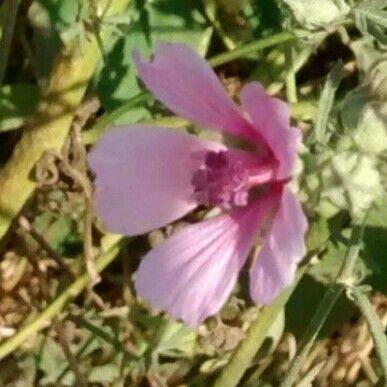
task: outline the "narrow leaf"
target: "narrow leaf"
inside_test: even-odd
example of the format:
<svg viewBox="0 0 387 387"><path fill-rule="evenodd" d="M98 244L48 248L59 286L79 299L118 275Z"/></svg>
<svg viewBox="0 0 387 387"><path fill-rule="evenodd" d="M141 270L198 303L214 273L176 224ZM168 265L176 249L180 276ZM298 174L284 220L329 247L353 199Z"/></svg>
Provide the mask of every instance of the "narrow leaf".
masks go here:
<svg viewBox="0 0 387 387"><path fill-rule="evenodd" d="M385 381L387 384L387 339L385 333L384 334L385 329L382 324L372 305L366 295L357 287L350 289L350 293L352 300L357 306L366 320L369 330L374 342L375 350L382 368Z"/></svg>
<svg viewBox="0 0 387 387"><path fill-rule="evenodd" d="M317 112L315 127L315 138L318 143L324 144L328 139L326 132L328 121L329 115L332 108L335 96L336 91L342 79L344 74L343 69L343 64L341 60L339 60L332 69L328 75L327 80L324 86L320 99Z"/></svg>
<svg viewBox="0 0 387 387"><path fill-rule="evenodd" d="M303 273L301 269L298 276L292 287L284 291L272 304L262 308L257 319L252 323L246 336L239 347L233 355L229 363L225 367L215 383L213 387L236 387L247 369L250 365L254 357L264 342L269 330L283 309L292 293L297 285Z"/></svg>

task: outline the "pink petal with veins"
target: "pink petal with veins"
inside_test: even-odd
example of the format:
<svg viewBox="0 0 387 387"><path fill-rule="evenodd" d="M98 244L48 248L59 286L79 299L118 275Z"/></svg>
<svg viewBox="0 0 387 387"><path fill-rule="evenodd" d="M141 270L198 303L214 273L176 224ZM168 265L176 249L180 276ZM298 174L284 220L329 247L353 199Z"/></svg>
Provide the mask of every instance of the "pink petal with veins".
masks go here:
<svg viewBox="0 0 387 387"><path fill-rule="evenodd" d="M96 174L95 189L95 203L96 211L109 231L127 235L133 235L142 234L165 225L181 217L198 206L194 199L191 181L194 171L198 169L208 151L217 151L226 149L223 145L202 140L195 136L177 132L169 129L139 125L132 126L113 129L104 136L90 154L88 158L91 169Z"/></svg>
<svg viewBox="0 0 387 387"><path fill-rule="evenodd" d="M215 73L204 59L199 56L195 51L185 44L171 43L160 43L156 45L153 61L147 63L141 56L138 51L134 51L134 60L141 79L152 94L172 111L203 127L207 127L251 139L257 136L251 126L244 118L237 106L228 95Z"/></svg>
<svg viewBox="0 0 387 387"><path fill-rule="evenodd" d="M139 295L155 307L166 311L176 319L180 319L192 326L197 326L207 317L217 313L227 300L236 282L241 268L244 264L257 234L267 214L266 206L254 203L242 208L235 209L229 213L215 217L187 227L173 235L165 242L148 253L142 261L136 277L136 289Z"/></svg>
<svg viewBox="0 0 387 387"><path fill-rule="evenodd" d="M279 99L268 96L262 86L257 82L252 82L245 85L241 93L241 98L242 104L256 129L266 142L268 146L279 163L277 178L281 180L291 177L294 172L295 164L297 157L297 153L301 140L301 131L297 128L291 127L288 105Z"/></svg>
<svg viewBox="0 0 387 387"><path fill-rule="evenodd" d="M288 188L284 187L277 212L274 216L273 223L267 232L262 246L250 270L250 294L257 304L268 304L285 288L291 285L295 275L297 265L302 259L306 252L305 239L305 235L307 228L307 222L301 206L295 195Z"/></svg>

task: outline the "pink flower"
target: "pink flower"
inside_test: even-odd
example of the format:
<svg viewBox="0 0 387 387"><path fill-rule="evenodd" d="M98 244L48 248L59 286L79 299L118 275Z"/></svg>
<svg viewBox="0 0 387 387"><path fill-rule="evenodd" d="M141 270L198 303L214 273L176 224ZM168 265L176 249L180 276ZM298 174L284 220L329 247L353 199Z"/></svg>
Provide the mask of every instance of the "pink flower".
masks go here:
<svg viewBox="0 0 387 387"><path fill-rule="evenodd" d="M201 126L211 128L249 141L253 149L249 151L228 148L222 144L206 141L191 135L153 126L138 125L116 128L105 135L90 154L89 163L96 176L95 189L96 211L110 231L128 235L138 235L166 225L202 205L219 207L223 210L222 214L185 228L148 253L142 261L137 273L136 286L138 294L152 305L193 326L200 324L205 318L218 312L227 300L258 236L264 237L260 250L253 258L250 268L250 294L257 304L268 304L293 280L297 265L305 254L304 239L307 223L300 204L287 185L293 173L301 136L300 130L289 126L289 114L287 105L278 99L267 96L258 82L247 83L241 93L242 110L231 100L208 64L186 45L164 43L157 45L152 63L145 62L136 51L134 57L141 79L150 91L171 110Z"/></svg>

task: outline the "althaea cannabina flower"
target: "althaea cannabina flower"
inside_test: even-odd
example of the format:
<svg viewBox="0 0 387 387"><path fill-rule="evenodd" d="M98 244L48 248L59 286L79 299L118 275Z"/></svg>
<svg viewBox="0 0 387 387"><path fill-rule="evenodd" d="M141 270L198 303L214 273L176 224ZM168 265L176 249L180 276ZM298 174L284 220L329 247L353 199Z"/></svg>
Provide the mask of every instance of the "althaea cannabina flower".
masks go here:
<svg viewBox="0 0 387 387"><path fill-rule="evenodd" d="M171 110L201 126L211 128L249 141L255 150L249 151L228 148L222 144L206 141L191 135L153 126L138 125L116 128L104 136L89 156L89 163L96 176L95 201L97 213L110 231L128 235L142 234L166 225L202 205L222 207L223 214L186 227L147 254L140 264L136 279L136 289L139 295L156 307L169 312L174 318L181 319L191 326L199 325L205 318L218 312L227 300L254 244L258 234L264 237L261 248L252 261L250 272L250 294L257 304L269 303L285 287L289 286L293 280L297 264L306 252L304 240L307 224L299 202L286 185L293 173L301 136L300 130L289 126L289 114L287 105L278 99L267 96L259 83L253 82L245 85L241 93L242 110L231 100L208 64L186 45L164 43L157 45L152 63L145 62L136 51L134 58L140 77L150 91Z"/></svg>

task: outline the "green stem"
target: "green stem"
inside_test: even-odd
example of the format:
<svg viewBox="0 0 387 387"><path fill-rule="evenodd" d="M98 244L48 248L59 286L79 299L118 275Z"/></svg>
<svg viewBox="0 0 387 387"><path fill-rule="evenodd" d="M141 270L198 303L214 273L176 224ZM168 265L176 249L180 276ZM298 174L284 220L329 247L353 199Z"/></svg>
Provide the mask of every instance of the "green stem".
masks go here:
<svg viewBox="0 0 387 387"><path fill-rule="evenodd" d="M292 45L285 45L285 58L287 66L287 72L285 80L287 101L290 103L296 103L298 100L297 96L296 73L294 66L294 50Z"/></svg>
<svg viewBox="0 0 387 387"><path fill-rule="evenodd" d="M351 277L360 251L361 245L361 241L363 237L365 228L365 220L362 225L355 225L352 230L349 248L345 259L342 266L338 277L336 283L347 284L349 280L351 283Z"/></svg>
<svg viewBox="0 0 387 387"><path fill-rule="evenodd" d="M139 360L139 357L135 354L128 351L123 343L114 337L109 334L99 327L95 325L83 317L73 318L73 321L77 323L78 325L82 326L91 332L96 336L113 346L116 350L121 352L131 359L135 359Z"/></svg>
<svg viewBox="0 0 387 387"><path fill-rule="evenodd" d="M0 43L0 87L3 83L8 62L11 44L17 15L18 9L20 4L20 0L5 0L5 3L3 5L5 8L5 25Z"/></svg>
<svg viewBox="0 0 387 387"><path fill-rule="evenodd" d="M149 93L144 91L137 95L131 98L119 107L109 113L105 114L99 118L97 123L93 127L93 128L86 132L89 132L93 130L98 131L104 128L120 118L122 116L129 110L145 102L149 99L153 98Z"/></svg>
<svg viewBox="0 0 387 387"><path fill-rule="evenodd" d="M351 237L344 261L334 284L326 290L323 298L318 306L312 319L309 324L301 341L296 355L293 360L283 380L279 387L292 387L296 381L297 377L302 366L321 329L330 313L333 307L343 291L343 284L350 282L354 266L359 253L364 232L365 221L362 226L355 225L352 229Z"/></svg>
<svg viewBox="0 0 387 387"><path fill-rule="evenodd" d="M212 0L204 0L204 11L205 15L215 31L225 46L229 50L234 50L237 46L230 36L226 33L222 26L217 17L217 5L216 1Z"/></svg>
<svg viewBox="0 0 387 387"><path fill-rule="evenodd" d="M36 182L31 177L34 167L45 151L50 150L60 151L70 130L74 115L82 99L95 70L100 58L100 51L95 37L90 35L82 53L76 44L64 48L57 58L51 73L49 83L43 94L36 111L23 133L21 138L14 150L10 159L4 168L0 170L0 240L5 235L12 223L36 188ZM109 9L109 15L124 11L130 0L112 0Z"/></svg>
<svg viewBox="0 0 387 387"><path fill-rule="evenodd" d="M301 368L304 363L307 356L331 310L335 304L342 292L342 287L336 285L336 286L328 288L305 332L303 337L300 343L298 351L290 366L284 379L281 383L280 387L292 387L294 384Z"/></svg>
<svg viewBox="0 0 387 387"><path fill-rule="evenodd" d="M67 304L70 301L79 295L83 291L90 281L90 277L86 272L75 281L49 305L38 315L33 320L23 327L19 329L16 334L0 344L0 360L7 356L19 347L30 337L51 324L52 319L59 314ZM121 236L113 235L106 236L106 241L104 247L106 252L96 261L96 269L98 273L105 269L115 258L119 252L120 246Z"/></svg>
<svg viewBox="0 0 387 387"><path fill-rule="evenodd" d="M374 342L376 354L377 354L383 372L384 378L384 386L387 387L387 341L386 336L384 332L385 330L378 316L369 300L365 294L358 288L354 287L348 289L350 293L351 297L350 298L353 302L360 310L367 323L369 330Z"/></svg>
<svg viewBox="0 0 387 387"><path fill-rule="evenodd" d="M209 58L209 62L212 67L216 67L222 65L231 61L247 55L255 51L261 50L270 47L283 43L295 40L296 38L294 35L287 31L283 31L269 37L260 39L236 48L227 52L217 55L210 59Z"/></svg>
<svg viewBox="0 0 387 387"><path fill-rule="evenodd" d="M288 300L298 283L304 271L302 268L299 273L298 278L291 288L287 289L271 304L261 309L258 316L249 329L246 336L239 347L234 353L229 363L225 366L220 375L217 379L213 387L233 387L237 386L245 372L252 362L254 357L262 345L266 337L268 331L286 304Z"/></svg>

